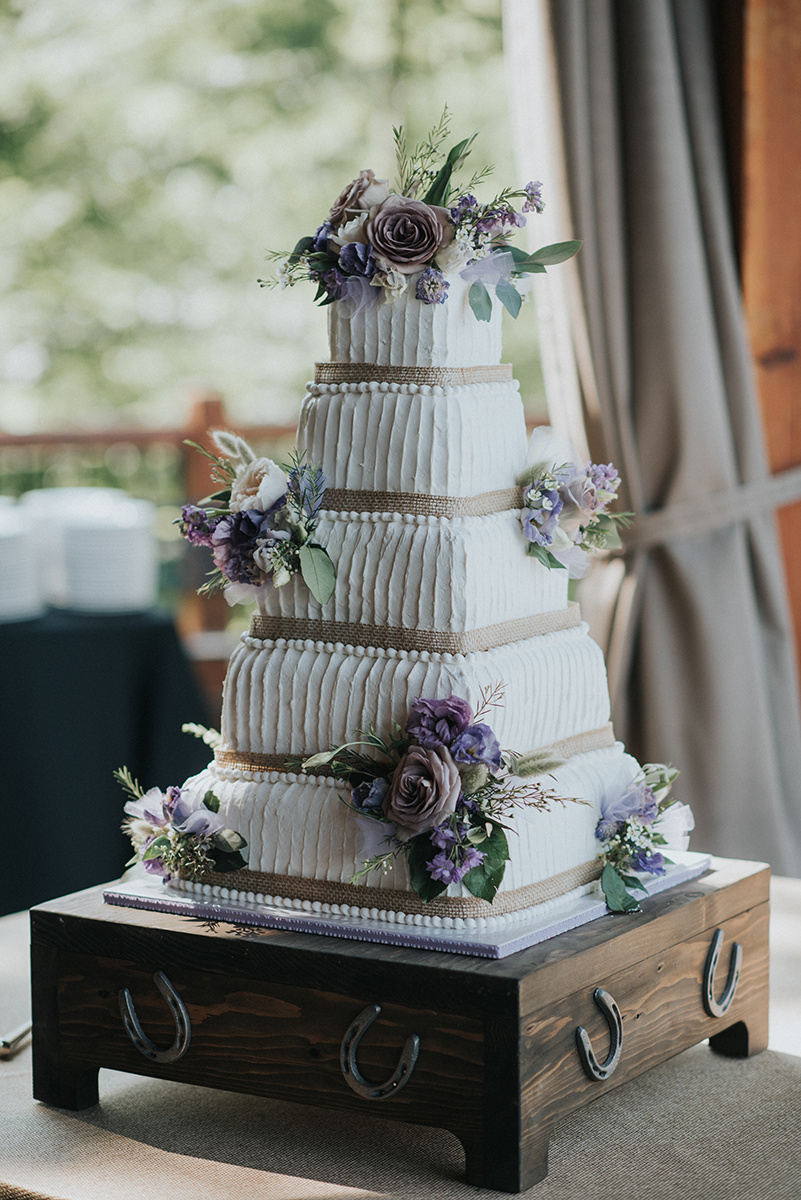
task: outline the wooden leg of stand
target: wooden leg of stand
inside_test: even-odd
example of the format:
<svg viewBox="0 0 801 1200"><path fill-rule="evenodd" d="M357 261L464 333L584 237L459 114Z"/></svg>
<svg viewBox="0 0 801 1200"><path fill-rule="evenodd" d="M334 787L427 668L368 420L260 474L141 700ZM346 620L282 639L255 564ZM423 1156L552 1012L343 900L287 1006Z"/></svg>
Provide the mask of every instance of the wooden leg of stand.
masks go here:
<svg viewBox="0 0 801 1200"><path fill-rule="evenodd" d="M473 1186L514 1193L528 1190L548 1175L548 1151L552 1125L528 1132L522 1139L516 1134L500 1141L494 1140L490 1148L475 1139L463 1141L466 1159L466 1182Z"/></svg>
<svg viewBox="0 0 801 1200"><path fill-rule="evenodd" d="M31 948L33 1037L33 1097L47 1104L75 1111L98 1104L98 1068L64 1062L61 1056L58 1017L58 955L56 950L33 941Z"/></svg>

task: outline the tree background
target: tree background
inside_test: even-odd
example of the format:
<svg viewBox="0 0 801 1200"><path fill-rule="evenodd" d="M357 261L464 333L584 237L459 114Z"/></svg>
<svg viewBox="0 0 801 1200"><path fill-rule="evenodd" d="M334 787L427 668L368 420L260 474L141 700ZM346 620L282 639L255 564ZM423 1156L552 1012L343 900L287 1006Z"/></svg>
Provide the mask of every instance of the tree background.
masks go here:
<svg viewBox="0 0 801 1200"><path fill-rule="evenodd" d="M4 0L0 6L0 394L0 430L6 433L125 426L169 427L182 424L193 390L214 388L223 394L232 424L294 421L314 360L327 357L324 311L313 305L311 284L282 292L260 289L256 279L272 272L264 252L287 249L318 226L341 189L363 166L394 178L393 125L404 124L412 141L422 137L448 103L455 138L480 130L470 164L495 163L487 195L507 184L520 186L512 159L501 38L500 0L87 0ZM513 362L530 412L543 411L532 304L515 323L505 316L505 358Z"/></svg>

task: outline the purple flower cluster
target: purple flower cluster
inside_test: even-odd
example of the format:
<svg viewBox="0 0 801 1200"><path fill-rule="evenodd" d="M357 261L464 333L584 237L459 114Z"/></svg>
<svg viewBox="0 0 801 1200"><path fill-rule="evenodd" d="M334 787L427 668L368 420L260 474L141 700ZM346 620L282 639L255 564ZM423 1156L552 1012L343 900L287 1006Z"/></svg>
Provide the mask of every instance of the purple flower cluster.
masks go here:
<svg viewBox="0 0 801 1200"><path fill-rule="evenodd" d="M448 853L442 851L426 864L426 869L433 880L448 884L460 882L469 871L483 862L487 855L468 844L460 844L454 846L455 857L450 857Z"/></svg>
<svg viewBox="0 0 801 1200"><path fill-rule="evenodd" d="M362 782L352 789L352 804L357 811L366 815L375 815L383 812L383 807L389 788L389 782L382 776Z"/></svg>
<svg viewBox="0 0 801 1200"><path fill-rule="evenodd" d="M523 511L523 527L525 535L530 542L546 547L552 544L554 533L558 525L559 518L564 506L564 502L556 488L547 486L546 481L538 480L528 490L525 498L526 506Z"/></svg>
<svg viewBox="0 0 801 1200"><path fill-rule="evenodd" d="M191 544L210 547L212 543L212 536L217 525L222 520L222 515L212 515L202 508L189 504L182 506L182 515L180 523L181 532Z"/></svg>
<svg viewBox="0 0 801 1200"><path fill-rule="evenodd" d="M658 810L657 802L653 789L644 783L632 782L624 792L617 794L613 791L605 794L601 800L601 819L596 828L596 837L600 840L605 841L621 833L627 821L633 819L643 824L650 824L656 818Z"/></svg>
<svg viewBox="0 0 801 1200"><path fill-rule="evenodd" d="M166 835L171 830L182 837L204 841L209 839L224 827L223 819L205 805L203 795L199 792L176 787L169 787L164 794L157 788L151 789L137 800L128 801L124 807L125 814L133 821L141 822L152 829L137 849L146 870L150 873L169 879L171 875L164 857L160 856L145 858L146 853L158 836Z"/></svg>
<svg viewBox="0 0 801 1200"><path fill-rule="evenodd" d="M286 540L287 534L276 532L273 526L275 508L265 512L255 509L249 509L224 515L215 527L210 540L214 562L226 579L233 583L256 584L261 581L261 572L253 558L257 550L274 547L280 540ZM283 499L277 507L282 507Z"/></svg>

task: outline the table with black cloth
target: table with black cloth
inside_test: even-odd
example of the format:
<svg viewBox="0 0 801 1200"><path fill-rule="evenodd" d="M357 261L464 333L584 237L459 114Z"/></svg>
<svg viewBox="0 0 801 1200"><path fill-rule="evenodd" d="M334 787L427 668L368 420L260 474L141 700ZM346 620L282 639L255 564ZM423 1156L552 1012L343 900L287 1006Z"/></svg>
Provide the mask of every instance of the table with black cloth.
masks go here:
<svg viewBox="0 0 801 1200"><path fill-rule="evenodd" d="M184 722L208 723L207 708L170 616L158 610L132 614L93 614L53 610L32 621L0 624L0 764L2 828L0 839L0 914L15 911L119 876L130 853L130 844L120 831L125 796L112 773L126 765L145 788L178 784L209 762L209 747L180 729Z"/></svg>

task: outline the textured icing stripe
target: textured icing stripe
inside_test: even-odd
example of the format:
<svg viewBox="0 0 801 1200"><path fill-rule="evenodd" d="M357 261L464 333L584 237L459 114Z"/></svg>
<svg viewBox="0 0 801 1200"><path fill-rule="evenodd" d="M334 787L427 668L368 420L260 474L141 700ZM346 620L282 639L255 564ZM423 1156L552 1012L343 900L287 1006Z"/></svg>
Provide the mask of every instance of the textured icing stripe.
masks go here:
<svg viewBox="0 0 801 1200"><path fill-rule="evenodd" d="M379 382L439 386L455 386L482 383L509 382L513 380L512 365L508 364L466 367L440 367L384 366L372 363L324 362L315 364L315 383L336 384L346 382Z"/></svg>
<svg viewBox="0 0 801 1200"><path fill-rule="evenodd" d="M307 640L410 651L421 651L464 654L483 651L530 638L576 627L581 623L580 606L571 601L566 608L516 619L474 630L462 631L447 631L416 629L287 617L273 617L258 613L252 614L249 633L252 638L260 640Z"/></svg>
<svg viewBox="0 0 801 1200"><path fill-rule="evenodd" d="M368 904L382 911L444 917L477 918L516 912L545 902L599 878L603 864L596 858L541 881L508 891L499 892L492 903L472 897L439 897L425 904L415 892L373 888L367 886L242 870L232 874L209 873L202 882L230 888L235 887L241 892L257 893L264 897L316 902L327 904L361 906Z"/></svg>
<svg viewBox="0 0 801 1200"><path fill-rule="evenodd" d="M518 756L517 767L525 767L526 761L544 757L566 759L595 750L613 747L616 742L612 724L609 723L597 729L580 733ZM218 748L213 752L217 765L223 768L248 771L276 771L284 773L290 770L298 771L300 767L291 767L287 764L299 764L309 753L266 754L241 750L226 750ZM330 774L330 764L325 764L316 771L312 770L302 774L309 776L326 776Z"/></svg>
<svg viewBox="0 0 801 1200"><path fill-rule="evenodd" d="M326 490L323 503L324 510L335 512L382 513L394 513L451 518L468 517L479 517L524 507L525 488L511 487L470 497L435 496L430 494L331 488Z"/></svg>

